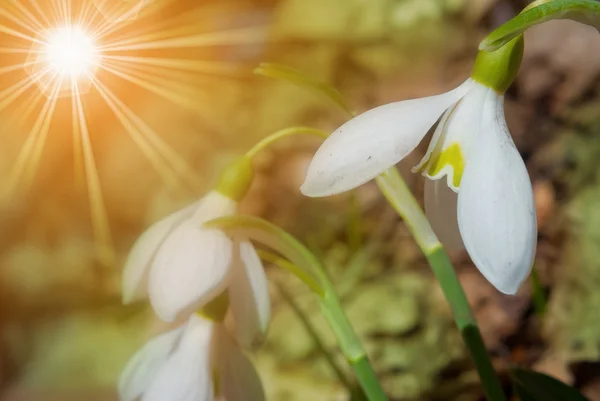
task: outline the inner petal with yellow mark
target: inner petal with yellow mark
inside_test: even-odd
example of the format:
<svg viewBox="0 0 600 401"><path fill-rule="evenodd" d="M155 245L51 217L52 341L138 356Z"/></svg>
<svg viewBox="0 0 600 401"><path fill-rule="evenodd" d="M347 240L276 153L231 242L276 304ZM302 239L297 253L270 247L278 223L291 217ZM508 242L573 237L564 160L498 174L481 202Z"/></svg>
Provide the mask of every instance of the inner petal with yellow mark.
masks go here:
<svg viewBox="0 0 600 401"><path fill-rule="evenodd" d="M458 192L463 174L474 143L478 135L482 135L481 128L483 110L487 100L492 101L494 96L490 96L491 90L484 86L478 84L453 107L448 110L442 117L434 134L425 157L421 161L412 171L419 172L431 179L440 179L447 175L447 184L453 191Z"/></svg>
<svg viewBox="0 0 600 401"><path fill-rule="evenodd" d="M459 188L465 165L465 160L459 143L454 143L440 152L432 154L430 159L425 166L423 166L421 171L431 178L437 178L448 174L448 181L455 190Z"/></svg>

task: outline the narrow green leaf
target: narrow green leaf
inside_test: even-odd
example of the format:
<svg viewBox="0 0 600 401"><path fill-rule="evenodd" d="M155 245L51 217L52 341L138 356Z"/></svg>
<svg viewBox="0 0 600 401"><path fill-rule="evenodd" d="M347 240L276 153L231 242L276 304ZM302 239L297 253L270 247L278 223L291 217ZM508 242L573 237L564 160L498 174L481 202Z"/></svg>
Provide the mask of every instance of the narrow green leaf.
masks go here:
<svg viewBox="0 0 600 401"><path fill-rule="evenodd" d="M299 71L289 67L271 63L262 63L254 71L254 73L268 77L287 81L308 89L331 100L339 107L351 116L355 115L354 111L352 110L337 89L326 83L318 81L312 77L305 74Z"/></svg>
<svg viewBox="0 0 600 401"><path fill-rule="evenodd" d="M301 268L290 262L286 259L270 252L261 250L257 250L258 254L260 258L264 261L266 261L286 270L287 270L297 277L311 288L314 292L318 293L322 293L323 291L319 284L313 279L311 275L306 272L305 269Z"/></svg>
<svg viewBox="0 0 600 401"><path fill-rule="evenodd" d="M510 378L517 390L517 392L523 401L590 401L585 397L576 389L556 379L542 373L519 368L510 369Z"/></svg>
<svg viewBox="0 0 600 401"><path fill-rule="evenodd" d="M245 155L249 158L253 158L257 153L280 140L291 136L303 134L308 135L315 136L324 140L328 137L328 133L319 129L305 126L294 126L279 130L256 143Z"/></svg>
<svg viewBox="0 0 600 401"><path fill-rule="evenodd" d="M354 371L362 389L370 401L384 401L388 400L367 357L364 349L359 338L344 312L333 286L321 264L307 248L287 232L271 223L259 218L248 216L233 216L214 219L204 224L205 227L218 228L226 232L230 235L245 237L271 247L285 257L293 264L311 274L321 286L323 292L318 294L322 314L329 324L347 361Z"/></svg>
<svg viewBox="0 0 600 401"><path fill-rule="evenodd" d="M520 401L538 401L530 394L529 394L525 388L521 386L517 385L513 385L514 391L515 393L518 397Z"/></svg>
<svg viewBox="0 0 600 401"><path fill-rule="evenodd" d="M569 19L577 21L584 24L592 26L600 30L600 2L593 0L552 0L548 2L526 10L499 27L487 36L481 43L479 47L480 50L492 51L499 48L532 26L540 24L553 19Z"/></svg>
<svg viewBox="0 0 600 401"><path fill-rule="evenodd" d="M220 229L231 235L250 239L263 244L275 250L289 260L293 266L300 268L303 274L296 274L297 277L314 290L316 286L321 290L317 292L322 296L324 292L322 273L315 268L319 263L309 250L292 236L282 229L267 221L256 217L248 216L228 216L226 217L218 218L205 223L204 227L216 228ZM294 269L290 269L294 274Z"/></svg>

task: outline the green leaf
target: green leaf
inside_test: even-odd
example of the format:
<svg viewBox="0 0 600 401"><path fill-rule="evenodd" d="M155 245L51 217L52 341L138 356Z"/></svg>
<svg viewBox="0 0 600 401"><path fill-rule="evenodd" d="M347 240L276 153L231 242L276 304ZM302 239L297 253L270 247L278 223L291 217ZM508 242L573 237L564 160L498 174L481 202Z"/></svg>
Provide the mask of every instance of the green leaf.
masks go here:
<svg viewBox="0 0 600 401"><path fill-rule="evenodd" d="M531 277L532 289L532 300L535 312L538 317L543 318L547 307L547 301L543 286L539 276L537 268L534 266L532 269Z"/></svg>
<svg viewBox="0 0 600 401"><path fill-rule="evenodd" d="M526 389L521 386L517 385L514 385L514 390L520 401L537 401L532 395L528 393Z"/></svg>
<svg viewBox="0 0 600 401"><path fill-rule="evenodd" d="M204 223L204 227L220 229L230 235L243 238L247 238L272 248L289 260L291 265L283 266L291 271L300 270L305 274L296 276L313 288L315 287L308 282L315 284L319 291L314 291L318 294L323 315L330 325L347 360L353 365L365 357L365 352L359 339L344 313L334 288L320 262L308 249L289 233L264 219L248 216L227 216ZM376 399L387 399L384 397ZM309 277L309 282L305 281ZM263 257L267 255L263 253Z"/></svg>
<svg viewBox="0 0 600 401"><path fill-rule="evenodd" d="M509 371L511 380L515 387L517 393L522 401L590 401L585 397L576 389L556 379L542 373L524 369L514 368Z"/></svg>
<svg viewBox="0 0 600 401"><path fill-rule="evenodd" d="M310 90L325 97L330 100L351 116L356 114L349 106L337 89L326 83L318 81L312 77L292 68L285 66L269 63L262 63L254 71L254 73L268 77L282 80L290 82L299 86Z"/></svg>
<svg viewBox="0 0 600 401"><path fill-rule="evenodd" d="M258 250L257 252L260 258L264 261L266 261L286 270L287 270L300 279L312 289L317 293L322 293L322 289L318 283L313 279L311 275L306 273L305 269L301 268L290 262L286 259L282 257L267 251L262 250Z"/></svg>
<svg viewBox="0 0 600 401"><path fill-rule="evenodd" d="M499 48L532 26L540 24L553 19L569 19L577 21L584 24L592 26L600 30L600 2L592 0L552 0L543 4L527 9L489 34L481 43L479 47L480 50L492 51Z"/></svg>
<svg viewBox="0 0 600 401"><path fill-rule="evenodd" d="M275 258L271 261L285 268L290 271L321 296L323 296L324 290L322 272L315 266L320 266L319 262L309 250L291 235L282 229L267 221L256 217L246 216L229 216L211 220L203 224L206 228L217 228L231 235L256 241L273 249L289 260L292 264L285 264L285 260L279 260ZM263 258L269 255L268 253L262 253Z"/></svg>

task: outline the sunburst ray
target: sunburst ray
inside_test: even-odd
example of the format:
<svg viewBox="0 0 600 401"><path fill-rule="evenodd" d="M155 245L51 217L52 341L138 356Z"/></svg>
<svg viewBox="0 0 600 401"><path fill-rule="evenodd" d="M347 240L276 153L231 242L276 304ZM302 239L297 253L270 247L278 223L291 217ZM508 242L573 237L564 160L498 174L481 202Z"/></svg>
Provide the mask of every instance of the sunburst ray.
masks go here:
<svg viewBox="0 0 600 401"><path fill-rule="evenodd" d="M91 143L87 123L77 82L73 82L73 94L72 99L77 116L76 121L76 125L72 128L79 134L85 178L87 184L88 200L90 207L92 226L96 243L99 259L108 266L115 265L116 257L111 234L101 186L99 176Z"/></svg>
<svg viewBox="0 0 600 401"><path fill-rule="evenodd" d="M176 152L138 116L122 101L104 85L96 79L93 79L93 84L116 116L132 139L140 148L145 155L156 170L173 189L180 190L194 191L200 187L200 182L196 175L182 157Z"/></svg>
<svg viewBox="0 0 600 401"><path fill-rule="evenodd" d="M95 155L92 146L92 138L98 129L93 125L90 110L84 108L83 96L107 104L110 116L122 127L170 190L195 194L202 186L203 181L175 149L119 96L123 89L116 90L113 84L127 82L127 92L146 91L176 106L192 110L197 114L208 114L212 96L205 85L211 76L239 77L248 73L239 63L199 59L203 51L188 57L181 55L188 49L255 44L266 41L266 29L262 26L208 32L197 21L207 16L196 8L161 19L151 17L175 1L165 1L152 7L146 14L155 23L124 21L127 11L107 16L96 3L103 1L117 2L121 0L6 0L6 6L0 7L0 55L0 88L0 112L14 106L8 114L19 126L26 126L29 120L32 124L14 163L2 195L5 202L13 198L17 190L25 191L32 186L54 120L58 114L67 114L73 148L74 182L86 189L94 238L103 261L109 264L115 262L115 252ZM90 36L98 57L84 63L78 58L85 57L85 52L73 50L73 40L61 40L56 47L51 42L56 29L77 30ZM66 103L57 101L63 95L70 96L69 108L65 109ZM22 67L28 73L25 77L17 75ZM84 95L88 87L93 92ZM19 61L25 54L28 59Z"/></svg>
<svg viewBox="0 0 600 401"><path fill-rule="evenodd" d="M2 204L7 205L13 200L16 190L20 186L26 189L32 184L33 177L39 163L39 158L44 144L46 140L58 96L56 96L60 88L62 78L58 76L54 79L53 92L53 96L48 97L29 134L16 160L6 181L2 195Z"/></svg>

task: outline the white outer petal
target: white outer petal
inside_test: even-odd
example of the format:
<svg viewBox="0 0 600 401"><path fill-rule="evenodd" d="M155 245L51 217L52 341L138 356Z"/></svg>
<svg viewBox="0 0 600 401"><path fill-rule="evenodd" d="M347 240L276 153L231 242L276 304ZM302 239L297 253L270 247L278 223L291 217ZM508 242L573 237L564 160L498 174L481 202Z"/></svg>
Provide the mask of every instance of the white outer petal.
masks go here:
<svg viewBox="0 0 600 401"><path fill-rule="evenodd" d="M265 396L262 384L259 376L251 361L247 358L235 343L229 336L226 330L221 325L221 329L217 331L218 339L218 347L217 352L220 386L221 397L228 401L265 401Z"/></svg>
<svg viewBox="0 0 600 401"><path fill-rule="evenodd" d="M316 153L309 167L305 181L300 189L303 194L313 197L333 195L349 190L367 182L399 162L415 148L446 109L450 107L467 93L474 82L469 79L455 89L446 93L434 96L397 102L381 106L368 111L347 122L326 139Z"/></svg>
<svg viewBox="0 0 600 401"><path fill-rule="evenodd" d="M184 312L192 312L210 300L224 290L229 275L232 256L232 242L221 230L201 228L203 223L212 219L231 214L235 211L235 202L213 190L204 198L191 218L181 223L163 242L154 258L150 269L149 284L150 301L158 316L165 321L172 321Z"/></svg>
<svg viewBox="0 0 600 401"><path fill-rule="evenodd" d="M461 233L465 246L472 260L486 278L500 291L507 294L514 294L530 271L534 260L537 238L537 228L532 186L524 163L510 136L504 117L503 97L492 92L486 100L482 124L482 133L477 140L463 177L458 199L458 220Z"/></svg>
<svg viewBox="0 0 600 401"><path fill-rule="evenodd" d="M458 225L457 214L457 195L452 189L447 186L445 181L426 179L425 184L424 196L425 200L424 204L427 217L436 235L440 241L448 251L458 251L464 249L464 247Z"/></svg>
<svg viewBox="0 0 600 401"><path fill-rule="evenodd" d="M186 220L165 241L155 258L150 270L149 289L150 301L157 315L164 321L173 321L182 313L192 312L200 307L224 290L231 270L232 246L231 240L222 232L218 230L205 230Z"/></svg>
<svg viewBox="0 0 600 401"><path fill-rule="evenodd" d="M128 362L119 379L118 387L119 397L121 401L133 401L140 398L155 378L157 374L165 363L179 340L183 331L183 327L167 332L152 339L133 356Z"/></svg>
<svg viewBox="0 0 600 401"><path fill-rule="evenodd" d="M138 238L128 256L123 273L122 285L123 303L127 304L145 297L147 293L148 269L158 249L164 240L177 225L193 215L194 211L198 206L197 202L170 215L154 224L149 228Z"/></svg>
<svg viewBox="0 0 600 401"><path fill-rule="evenodd" d="M142 397L142 401L213 401L213 394L211 361L211 346L214 324L208 320L192 315L186 326L180 342L177 348L163 365L156 377Z"/></svg>
<svg viewBox="0 0 600 401"><path fill-rule="evenodd" d="M237 340L245 347L250 347L256 339L266 332L270 317L270 300L267 277L260 259L251 243L247 241L240 241L239 246L241 263L236 263L229 285L229 297L231 309L234 317Z"/></svg>
<svg viewBox="0 0 600 401"><path fill-rule="evenodd" d="M433 161L445 150L455 144L459 146L464 161L468 162L475 141L481 132L482 110L485 100L493 90L474 81L471 89L454 107L445 113L436 130L425 156L413 171L423 168L423 175L432 179L440 179L447 175L447 185L457 193L459 188L453 185L454 169L452 165L447 164L439 171L432 175L428 171Z"/></svg>

